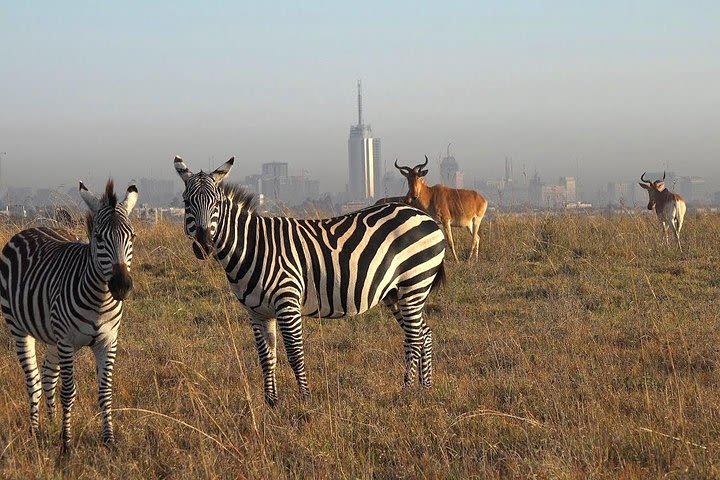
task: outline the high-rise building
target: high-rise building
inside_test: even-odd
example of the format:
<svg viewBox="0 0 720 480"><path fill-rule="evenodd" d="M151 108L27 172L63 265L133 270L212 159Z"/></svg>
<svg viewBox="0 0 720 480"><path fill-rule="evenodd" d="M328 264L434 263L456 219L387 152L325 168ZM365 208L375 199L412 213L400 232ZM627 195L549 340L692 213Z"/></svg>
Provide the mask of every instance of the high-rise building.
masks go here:
<svg viewBox="0 0 720 480"><path fill-rule="evenodd" d="M351 126L348 142L349 176L348 188L350 196L355 199L363 200L382 195L381 188L383 173L381 156L380 139L373 137L371 126L363 124L362 111L362 99L361 84L358 80L358 124Z"/></svg>
<svg viewBox="0 0 720 480"><path fill-rule="evenodd" d="M272 200L280 200L282 196L282 190L286 189L289 182L288 171L288 164L285 162L269 162L262 164L261 185L261 190L267 199Z"/></svg>
<svg viewBox="0 0 720 480"><path fill-rule="evenodd" d="M560 185L566 188L566 202L570 203L574 203L578 201L576 187L576 182L574 177L560 177L559 184Z"/></svg>
<svg viewBox="0 0 720 480"><path fill-rule="evenodd" d="M441 183L454 188L463 188L463 173L460 171L458 163L453 155L450 154L450 143L447 148L447 155L442 159L440 163Z"/></svg>

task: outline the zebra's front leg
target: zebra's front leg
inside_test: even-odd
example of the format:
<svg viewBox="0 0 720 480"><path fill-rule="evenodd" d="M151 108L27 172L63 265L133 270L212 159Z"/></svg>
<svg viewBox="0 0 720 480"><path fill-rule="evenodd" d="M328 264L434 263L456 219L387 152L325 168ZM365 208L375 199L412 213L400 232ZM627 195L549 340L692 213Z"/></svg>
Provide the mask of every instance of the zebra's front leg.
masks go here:
<svg viewBox="0 0 720 480"><path fill-rule="evenodd" d="M35 339L28 335L21 336L15 334L15 347L18 358L25 375L26 387L29 399L30 407L30 433L33 435L37 434L39 427L39 405L41 394L41 383L37 365L35 346Z"/></svg>
<svg viewBox="0 0 720 480"><path fill-rule="evenodd" d="M76 395L76 388L74 378L74 348L71 344L63 343L58 343L57 347L59 360L61 383L61 391L60 391L63 414L61 439L62 443L61 448L61 452L65 453L69 451L71 439L71 413Z"/></svg>
<svg viewBox="0 0 720 480"><path fill-rule="evenodd" d="M279 328L282 336L289 362L296 378L300 393L304 400L308 400L310 395L304 361L303 330L302 320L299 308L290 310L286 310L278 314L277 319Z"/></svg>
<svg viewBox="0 0 720 480"><path fill-rule="evenodd" d="M54 417L55 409L55 392L60 373L57 346L55 345L48 346L42 368L42 386L45 396L48 417L51 421Z"/></svg>
<svg viewBox="0 0 720 480"><path fill-rule="evenodd" d="M114 445L115 441L112 420L112 377L116 355L117 345L117 339L115 336L110 342L98 342L93 347L96 363L96 370L98 382L98 405L102 415L102 438L104 446L110 446Z"/></svg>
<svg viewBox="0 0 720 480"><path fill-rule="evenodd" d="M278 398L277 394L275 368L277 363L276 344L276 330L277 323L274 318L269 319L254 317L251 321L257 349L259 360L263 373L263 388L265 401L270 407L274 407L277 403Z"/></svg>

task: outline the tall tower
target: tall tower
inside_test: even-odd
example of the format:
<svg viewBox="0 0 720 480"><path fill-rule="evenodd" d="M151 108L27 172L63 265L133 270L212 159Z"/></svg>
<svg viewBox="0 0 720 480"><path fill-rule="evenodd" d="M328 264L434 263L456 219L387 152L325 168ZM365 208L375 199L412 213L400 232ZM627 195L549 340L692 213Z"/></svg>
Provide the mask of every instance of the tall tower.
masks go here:
<svg viewBox="0 0 720 480"><path fill-rule="evenodd" d="M348 187L350 195L357 200L364 200L373 198L381 194L381 185L383 176L380 143L380 139L373 138L371 126L363 124L362 107L362 92L361 83L359 79L357 84L358 124L351 127L348 142L348 164L349 168Z"/></svg>

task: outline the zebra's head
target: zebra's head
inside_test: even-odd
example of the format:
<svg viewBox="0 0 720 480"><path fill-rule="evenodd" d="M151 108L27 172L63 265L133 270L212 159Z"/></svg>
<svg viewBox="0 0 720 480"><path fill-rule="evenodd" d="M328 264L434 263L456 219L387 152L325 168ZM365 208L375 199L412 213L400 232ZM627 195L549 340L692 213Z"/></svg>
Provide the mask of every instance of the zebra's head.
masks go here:
<svg viewBox="0 0 720 480"><path fill-rule="evenodd" d="M134 286L129 272L132 259L133 245L135 234L129 220L129 216L135 205L138 197L138 191L134 184L129 186L124 200L119 203L115 193L112 180L108 180L104 194L100 197L90 192L81 181L78 191L90 210L88 218L88 232L93 260L103 280L107 282L111 294L115 300L124 300Z"/></svg>
<svg viewBox="0 0 720 480"><path fill-rule="evenodd" d="M193 174L180 157L176 156L174 160L174 165L178 174L183 180L185 184L185 189L183 193L183 198L185 206L185 233L193 239L193 252L198 259L206 259L210 254L215 236L218 229L220 205L223 195L220 183L228 174L234 162L233 157L209 174L202 171Z"/></svg>

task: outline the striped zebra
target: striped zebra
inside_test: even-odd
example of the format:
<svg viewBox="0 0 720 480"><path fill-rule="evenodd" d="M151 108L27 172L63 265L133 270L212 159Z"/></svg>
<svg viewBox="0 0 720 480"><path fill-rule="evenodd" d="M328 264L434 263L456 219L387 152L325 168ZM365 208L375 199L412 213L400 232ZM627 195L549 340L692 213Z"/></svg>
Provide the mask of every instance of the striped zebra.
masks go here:
<svg viewBox="0 0 720 480"><path fill-rule="evenodd" d="M220 183L228 174L234 161L234 157L211 173L192 173L180 157L174 159L175 169L184 181L185 233L193 239L193 250L197 258L204 259L212 254L224 268L233 293L248 311L264 379L264 399L271 407L277 403L276 376L276 335L279 330L302 397L310 397L304 361L302 316L333 318L362 313L382 301L388 306L404 332L405 367L404 384L409 385L417 373L420 384L429 388L432 380L432 333L423 316L423 307L432 288L444 279L445 238L434 220L417 209L401 204L382 204L332 219L312 220L260 216L252 210L252 198L239 187Z"/></svg>
<svg viewBox="0 0 720 480"><path fill-rule="evenodd" d="M68 451L71 438L70 417L76 393L74 374L74 352L83 346L90 346L94 353L98 378L98 403L103 416L102 437L106 446L114 443L111 413L112 375L116 352L118 330L123 310L123 301L132 289L132 279L129 272L135 235L128 217L137 200L138 192L134 185L130 186L123 201L118 203L112 181L108 181L104 195L98 198L80 182L79 193L91 211L87 218L89 243L81 242L67 231L42 227L26 229L14 235L4 247L0 256L0 307L14 341L17 355L24 372L30 404L30 431L36 435L39 425L39 405L42 389L44 393L49 418L53 419L55 406L55 388L59 378L61 382L60 394L63 412L62 433L62 451ZM38 371L35 348L36 339L49 344L40 375Z"/></svg>

